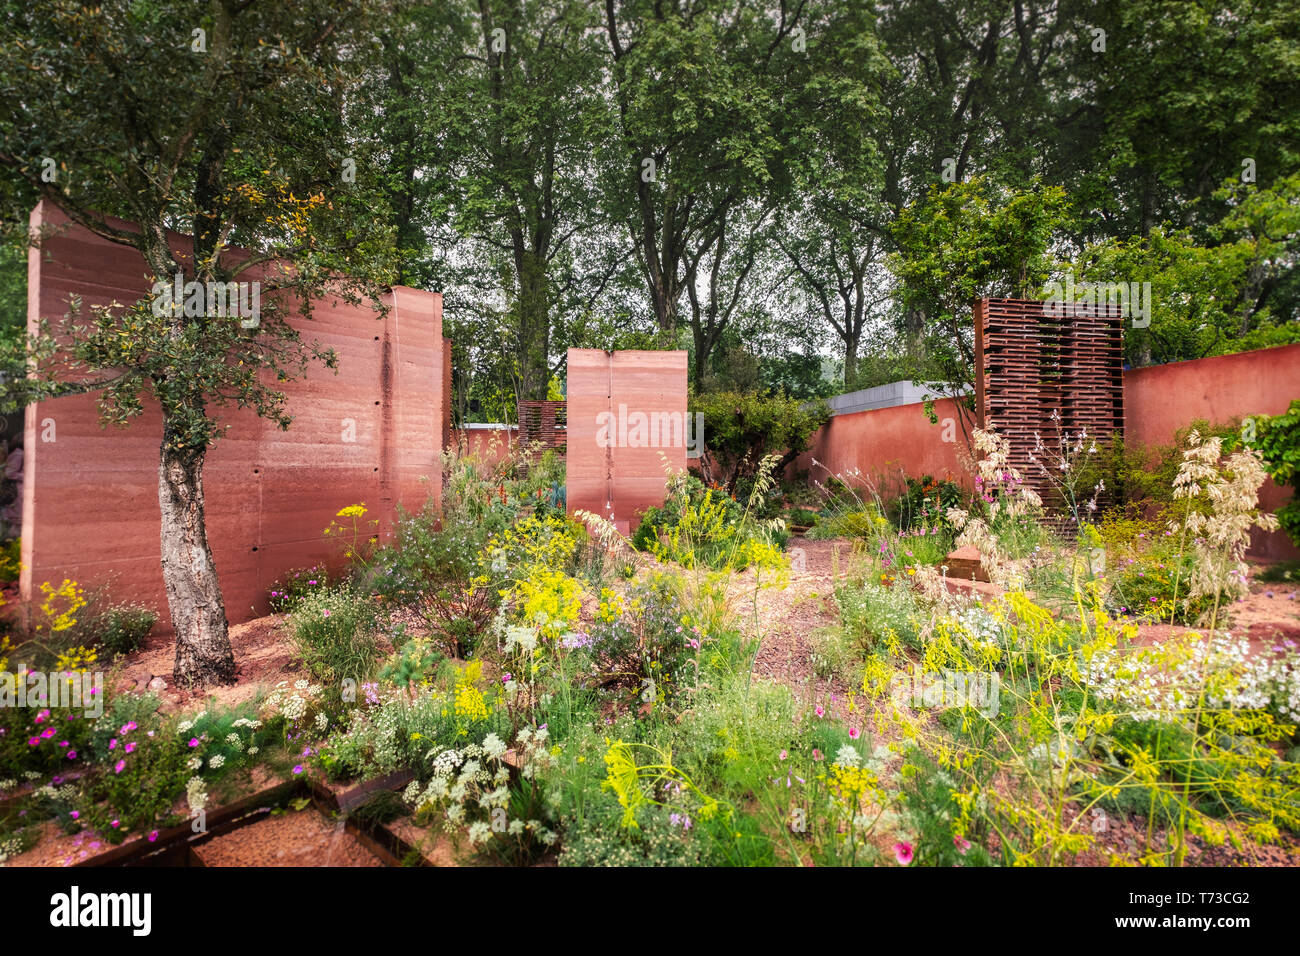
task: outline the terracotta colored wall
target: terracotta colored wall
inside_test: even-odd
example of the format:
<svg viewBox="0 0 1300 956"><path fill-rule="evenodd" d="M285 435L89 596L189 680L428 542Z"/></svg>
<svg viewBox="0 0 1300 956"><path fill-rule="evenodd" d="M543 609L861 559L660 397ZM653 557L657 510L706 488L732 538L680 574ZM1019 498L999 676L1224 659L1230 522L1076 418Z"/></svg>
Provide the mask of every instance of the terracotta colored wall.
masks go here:
<svg viewBox="0 0 1300 956"><path fill-rule="evenodd" d="M938 478L964 479L957 453L966 449L958 410L950 398L934 403L939 424L931 425L924 412L923 402L837 415L814 436L810 449L797 460L795 469L808 472L809 479L824 483L833 474L853 484L871 482L882 492L899 478L900 471L913 478L928 474ZM956 441L944 441L945 430ZM945 429L945 419L952 419L952 427Z"/></svg>
<svg viewBox="0 0 1300 956"><path fill-rule="evenodd" d="M439 493L439 455L445 414L441 295L398 287L387 297L388 315L327 299L316 303L312 319L295 319L305 338L335 349L340 359L338 375L315 364L304 379L286 385L293 424L286 432L246 411L221 410L228 432L210 450L205 469L207 527L231 622L243 621L266 611L266 590L285 571L319 562L339 554L321 535L341 506L364 502L373 517L387 522L399 502L414 510ZM94 396L73 396L32 405L26 412L22 593L27 596L43 581L70 577L85 584L109 583L115 599L144 601L168 617L159 561L157 478L160 414L152 405L125 430L99 428ZM140 255L75 227L48 241L29 258L29 324L66 313L68 293L81 293L85 306L136 300L151 288ZM32 214L33 225L65 221L61 212L42 204ZM41 440L50 419L54 424L54 442ZM348 440L346 419L355 423L355 441Z"/></svg>
<svg viewBox="0 0 1300 956"><path fill-rule="evenodd" d="M1294 345L1127 371L1124 375L1125 436L1129 442L1155 446L1171 444L1175 432L1198 418L1219 424L1241 416L1280 414L1300 395L1300 345ZM828 474L850 475L855 469L878 484L902 470L911 476L951 474L966 482L957 455L966 447L959 433L956 444L941 441L941 427L930 425L918 403L835 416L814 438L810 452L800 457L795 468L824 483ZM1263 558L1298 558L1300 552L1283 532L1254 535L1251 555ZM1290 492L1267 481L1260 495L1265 509L1274 510L1286 501ZM935 403L939 419L956 414L951 401Z"/></svg>
<svg viewBox="0 0 1300 956"><path fill-rule="evenodd" d="M687 415L687 353L683 351L622 351L610 353L591 349L569 349L567 364L567 505L570 512L580 509L609 517L625 534L639 513L664 501L665 469L680 470L686 467L685 443L668 447L667 436L660 436L661 447L632 447L633 432L620 439L618 424L621 405L626 410L622 420L633 423L634 414L666 413L679 416L684 429ZM600 431L602 412L609 416L611 447L602 447Z"/></svg>
<svg viewBox="0 0 1300 956"><path fill-rule="evenodd" d="M1125 395L1125 430L1127 441L1153 445L1170 444L1176 431L1201 418L1215 424L1250 415L1276 415L1286 410L1292 400L1300 398L1300 344L1125 371L1124 377ZM1284 532L1254 534L1251 555L1270 558L1300 558L1300 552ZM1263 507L1272 510L1287 502L1290 492L1268 480L1260 494Z"/></svg>

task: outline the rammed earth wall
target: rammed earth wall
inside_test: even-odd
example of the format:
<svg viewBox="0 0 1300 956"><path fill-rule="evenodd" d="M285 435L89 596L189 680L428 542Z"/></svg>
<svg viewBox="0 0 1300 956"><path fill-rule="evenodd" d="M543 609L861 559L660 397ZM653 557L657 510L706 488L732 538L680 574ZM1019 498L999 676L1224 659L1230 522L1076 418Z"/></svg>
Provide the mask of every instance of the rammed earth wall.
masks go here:
<svg viewBox="0 0 1300 956"><path fill-rule="evenodd" d="M334 348L340 358L338 374L314 364L306 378L286 385L293 424L287 432L247 411L221 410L227 434L210 449L205 469L207 527L231 622L240 622L266 612L268 588L287 571L338 557L339 546L321 535L341 507L362 502L386 526L399 503L415 510L440 493L440 454L447 425L446 352L439 294L398 287L387 295L388 314L327 299L315 303L312 319L294 319L305 340ZM159 554L158 455L162 420L154 403L125 430L100 428L94 395L61 398L29 407L26 413L22 593L27 597L44 581L60 582L67 576L87 586L110 584L114 600L140 600L167 616ZM84 307L139 299L153 287L143 260L133 249L113 244L69 223L59 209L43 203L32 213L32 226L59 226L61 231L29 257L29 326L65 315L70 294L81 295Z"/></svg>
<svg viewBox="0 0 1300 956"><path fill-rule="evenodd" d="M1197 419L1219 424L1252 415L1276 415L1286 410L1293 399L1300 398L1300 345L1280 347L1125 371L1123 375L1124 432L1127 443L1155 446L1172 444L1175 433ZM950 400L935 402L938 424L930 424L921 402L834 416L812 439L810 451L799 458L795 469L824 484L831 474L849 475L856 471L880 486L902 474L915 477L927 474L966 481L960 458L966 447L959 428L945 428L946 423L957 421L958 411ZM1300 558L1300 552L1284 532L1254 533L1251 556L1266 559ZM1288 499L1290 491L1266 480L1260 499L1265 509L1274 510Z"/></svg>

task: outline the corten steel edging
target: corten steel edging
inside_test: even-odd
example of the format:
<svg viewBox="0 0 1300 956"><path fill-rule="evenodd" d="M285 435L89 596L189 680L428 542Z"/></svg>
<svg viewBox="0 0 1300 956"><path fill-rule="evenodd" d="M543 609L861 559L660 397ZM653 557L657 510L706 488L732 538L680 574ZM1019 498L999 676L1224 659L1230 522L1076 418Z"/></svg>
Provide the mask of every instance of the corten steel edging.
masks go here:
<svg viewBox="0 0 1300 956"><path fill-rule="evenodd" d="M286 781L240 799L207 815L205 832L193 833L191 819L161 831L156 841L138 839L72 865L81 867L144 866L158 865L203 866L202 861L192 850L217 837L263 820L275 809L295 797L308 797L316 810L327 816L344 813L344 828L387 866L398 866L415 850L411 844L381 824L360 824L347 813L376 792L405 785L414 777L409 771L401 771L363 783L339 796L310 780L301 779Z"/></svg>

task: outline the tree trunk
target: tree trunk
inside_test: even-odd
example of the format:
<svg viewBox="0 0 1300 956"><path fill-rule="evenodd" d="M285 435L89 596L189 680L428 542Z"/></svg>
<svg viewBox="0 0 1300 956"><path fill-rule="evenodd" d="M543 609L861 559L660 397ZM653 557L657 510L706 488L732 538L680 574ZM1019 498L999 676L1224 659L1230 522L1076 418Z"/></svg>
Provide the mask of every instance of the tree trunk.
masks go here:
<svg viewBox="0 0 1300 956"><path fill-rule="evenodd" d="M161 564L176 641L176 654L173 677L179 686L235 683L235 663L229 639L222 593L206 534L202 479L206 450L180 449L169 447L165 436L160 452L159 497L161 517Z"/></svg>
<svg viewBox="0 0 1300 956"><path fill-rule="evenodd" d="M845 336L844 379L844 386L847 388L851 387L857 374L858 356L860 333Z"/></svg>
<svg viewBox="0 0 1300 956"><path fill-rule="evenodd" d="M542 257L529 252L522 252L516 257L517 279L519 286L519 297L517 303L518 322L519 396L521 400L541 401L547 399L550 376L549 347L549 294L546 267Z"/></svg>

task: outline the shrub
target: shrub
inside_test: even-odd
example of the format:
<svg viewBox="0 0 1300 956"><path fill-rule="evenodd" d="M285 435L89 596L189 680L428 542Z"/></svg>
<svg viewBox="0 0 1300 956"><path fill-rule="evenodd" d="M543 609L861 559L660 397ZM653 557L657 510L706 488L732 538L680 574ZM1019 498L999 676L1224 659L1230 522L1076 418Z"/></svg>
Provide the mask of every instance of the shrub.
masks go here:
<svg viewBox="0 0 1300 956"><path fill-rule="evenodd" d="M329 575L326 567L319 566L291 571L282 579L274 584L269 593L271 609L278 613L292 612L306 597L329 590Z"/></svg>
<svg viewBox="0 0 1300 956"><path fill-rule="evenodd" d="M361 588L402 605L416 604L424 592L453 582L467 580L477 572L481 553L488 536L486 528L472 522L454 510L440 520L438 513L428 508L415 515L399 508L398 517L391 542L378 549L360 582Z"/></svg>
<svg viewBox="0 0 1300 956"><path fill-rule="evenodd" d="M466 657L475 650L494 619L499 602L499 592L490 586L486 576L481 575L465 581L440 584L434 583L421 592L419 601L422 617L444 653L452 657Z"/></svg>
<svg viewBox="0 0 1300 956"><path fill-rule="evenodd" d="M152 609L139 605L115 605L103 612L92 625L92 629L102 646L113 654L124 655L137 651L157 621L158 615Z"/></svg>
<svg viewBox="0 0 1300 956"><path fill-rule="evenodd" d="M1181 552L1172 539L1160 534L1147 547L1119 560L1113 570L1108 567L1108 604L1114 612L1153 621L1195 625L1214 603L1204 597L1192 599L1189 595L1195 562L1193 555Z"/></svg>
<svg viewBox="0 0 1300 956"><path fill-rule="evenodd" d="M376 633L378 623L376 609L368 597L347 589L317 591L300 601L289 618L289 628L297 653L314 677L326 685L335 685L346 678L360 680L369 674L378 659L379 649Z"/></svg>
<svg viewBox="0 0 1300 956"><path fill-rule="evenodd" d="M946 509L960 506L964 497L963 489L954 481L946 478L941 480L926 475L920 478L907 477L906 482L906 491L891 502L889 506L890 517L900 530L910 530L918 527L928 530L934 527L947 527Z"/></svg>
<svg viewBox="0 0 1300 956"><path fill-rule="evenodd" d="M706 486L699 478L683 473L671 477L664 506L647 511L633 539L639 548L651 551L660 560L673 561L687 568L701 567L742 570L751 565L775 568L785 566L780 552L789 536L780 520L764 521L756 518L751 505L769 490L772 483L767 478L754 484L748 506L742 504L718 486Z"/></svg>
<svg viewBox="0 0 1300 956"><path fill-rule="evenodd" d="M808 402L776 396L766 396L753 392L720 391L696 396L691 403L691 412L704 414L705 447L700 460L701 471L707 481L719 483L727 493L735 493L742 478L753 478L764 468L768 477L774 477L805 450L813 434L830 419L830 408L823 400Z"/></svg>
<svg viewBox="0 0 1300 956"><path fill-rule="evenodd" d="M873 503L855 502L851 504L835 504L829 503L819 515L816 523L807 535L811 539L827 539L843 537L851 538L870 539L881 533L888 523Z"/></svg>
<svg viewBox="0 0 1300 956"><path fill-rule="evenodd" d="M0 583L10 583L18 580L21 563L21 538L14 538L0 543Z"/></svg>
<svg viewBox="0 0 1300 956"><path fill-rule="evenodd" d="M673 578L657 573L631 589L625 598L608 589L602 591L596 615L585 638L580 636L573 642L577 653L587 662L592 679L605 689L622 691L635 700L638 693L645 704L673 699L684 681L694 677L688 662L701 645L701 632L690 624Z"/></svg>
<svg viewBox="0 0 1300 956"><path fill-rule="evenodd" d="M148 832L177 822L181 818L172 810L194 772L185 764L190 758L189 738L179 732L175 724L156 715L116 723L125 713L116 708L100 728L100 736L108 735L108 740L96 754L103 763L102 770L86 783L86 821L109 842L118 843L134 832Z"/></svg>
<svg viewBox="0 0 1300 956"><path fill-rule="evenodd" d="M1269 476L1279 485L1291 485L1292 499L1276 512L1279 524L1296 544L1300 544L1300 399L1293 400L1285 413L1269 418L1256 418L1250 420L1254 427L1255 437L1247 442L1249 446L1259 451Z"/></svg>
<svg viewBox="0 0 1300 956"><path fill-rule="evenodd" d="M0 779L18 779L27 774L61 773L83 769L90 761L89 743L95 722L94 717L86 717L86 708L41 708L6 705L0 707Z"/></svg>

